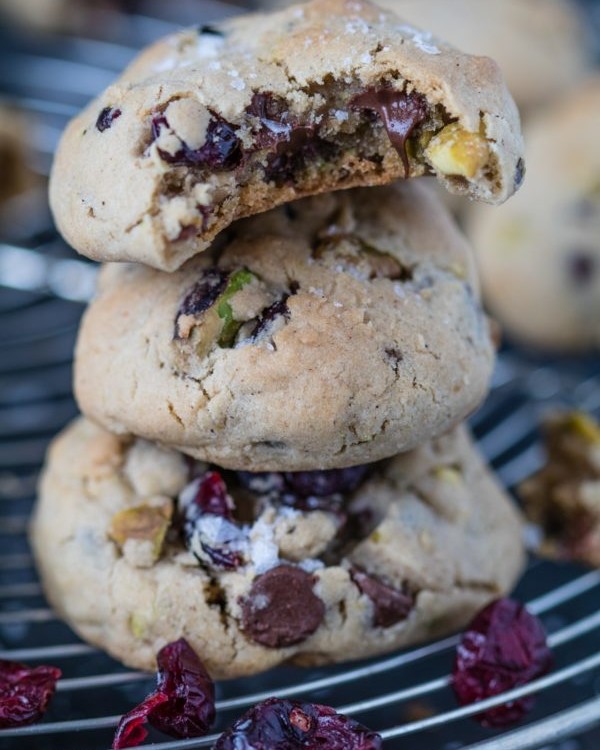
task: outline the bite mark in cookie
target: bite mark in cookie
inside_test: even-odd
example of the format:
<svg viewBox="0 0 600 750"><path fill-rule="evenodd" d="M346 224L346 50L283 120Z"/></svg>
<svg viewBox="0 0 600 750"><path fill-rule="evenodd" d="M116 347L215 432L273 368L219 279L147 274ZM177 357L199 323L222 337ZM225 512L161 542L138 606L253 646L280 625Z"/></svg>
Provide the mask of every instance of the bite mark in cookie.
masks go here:
<svg viewBox="0 0 600 750"><path fill-rule="evenodd" d="M139 260L169 271L203 249L235 219L263 212L295 198L349 187L375 185L434 172L451 191L492 203L503 203L519 185L523 166L518 114L493 61L465 55L440 41L423 43L423 35L368 1L356 5L342 0L312 0L297 11L292 8L269 16L249 15L221 23L217 35L198 28L165 38L136 59L119 80L71 125L58 152L51 185L52 203L58 224L75 248L96 258ZM108 110L121 113L121 127L90 128L90 116ZM99 221L74 222L65 218L81 210L81 197ZM102 137L102 149L96 149L91 137ZM114 156L109 160L102 158L108 148Z"/></svg>

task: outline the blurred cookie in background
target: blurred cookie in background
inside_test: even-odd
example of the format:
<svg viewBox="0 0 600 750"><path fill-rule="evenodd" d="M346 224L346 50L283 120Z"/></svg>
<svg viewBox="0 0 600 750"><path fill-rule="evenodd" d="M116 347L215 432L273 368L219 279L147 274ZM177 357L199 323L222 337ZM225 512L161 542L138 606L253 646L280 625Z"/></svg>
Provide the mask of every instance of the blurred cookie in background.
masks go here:
<svg viewBox="0 0 600 750"><path fill-rule="evenodd" d="M581 351L600 349L600 76L597 75L538 115L525 130L528 169L523 188L510 202L491 211L474 206L467 219L467 229L477 252L486 304L502 325L508 335L537 348L558 351Z"/></svg>
<svg viewBox="0 0 600 750"><path fill-rule="evenodd" d="M583 20L577 4L570 0L376 0L377 4L394 11L408 22L431 32L465 52L492 57L499 63L513 96L522 110L529 110L557 96L570 87L590 65L591 53ZM261 0L265 8L293 4L285 0Z"/></svg>
<svg viewBox="0 0 600 750"><path fill-rule="evenodd" d="M549 415L543 425L547 462L538 472L521 484L519 494L524 504L525 510L531 522L540 527L542 534L538 552L545 556L577 560L600 568L600 424L592 416L582 412L567 412Z"/></svg>
<svg viewBox="0 0 600 750"><path fill-rule="evenodd" d="M35 184L35 177L28 165L27 158L26 140L27 124L25 118L20 114L4 106L0 106L0 203L23 192Z"/></svg>

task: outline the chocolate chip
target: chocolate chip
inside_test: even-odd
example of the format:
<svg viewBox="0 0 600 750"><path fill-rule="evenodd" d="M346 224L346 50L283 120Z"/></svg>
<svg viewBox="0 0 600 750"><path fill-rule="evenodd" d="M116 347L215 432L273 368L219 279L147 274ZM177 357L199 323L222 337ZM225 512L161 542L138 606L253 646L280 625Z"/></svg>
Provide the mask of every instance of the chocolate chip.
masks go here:
<svg viewBox="0 0 600 750"><path fill-rule="evenodd" d="M98 131L103 132L111 127L115 119L121 116L122 112L119 108L106 107L101 110L96 121L96 127Z"/></svg>
<svg viewBox="0 0 600 750"><path fill-rule="evenodd" d="M350 107L358 110L365 109L377 113L381 119L392 144L399 154L404 165L405 177L409 176L410 171L408 157L406 150L406 142L416 127L428 117L428 106L426 98L414 91L409 93L395 90L388 87L378 89L371 88L353 98Z"/></svg>
<svg viewBox="0 0 600 750"><path fill-rule="evenodd" d="M590 283L594 276L597 270L596 261L590 251L582 250L577 250L568 258L568 267L570 275L575 283L579 286L584 286Z"/></svg>
<svg viewBox="0 0 600 750"><path fill-rule="evenodd" d="M514 182L515 189L518 189L522 184L524 179L525 173L525 164L523 159L520 157L516 165L515 175Z"/></svg>
<svg viewBox="0 0 600 750"><path fill-rule="evenodd" d="M211 25L206 24L198 26L198 35L209 35L221 37L225 36L224 32L215 27Z"/></svg>
<svg viewBox="0 0 600 750"><path fill-rule="evenodd" d="M269 648L282 648L302 642L315 632L323 620L325 613L325 606L322 600L314 594L313 588L315 581L314 577L299 568L281 564L256 578L247 597L240 601L242 612L242 627L251 640Z"/></svg>
<svg viewBox="0 0 600 750"><path fill-rule="evenodd" d="M414 597L406 591L399 591L385 584L377 577L370 575L356 567L351 570L352 579L362 593L366 595L373 603L373 622L375 626L386 628L406 619L414 605Z"/></svg>

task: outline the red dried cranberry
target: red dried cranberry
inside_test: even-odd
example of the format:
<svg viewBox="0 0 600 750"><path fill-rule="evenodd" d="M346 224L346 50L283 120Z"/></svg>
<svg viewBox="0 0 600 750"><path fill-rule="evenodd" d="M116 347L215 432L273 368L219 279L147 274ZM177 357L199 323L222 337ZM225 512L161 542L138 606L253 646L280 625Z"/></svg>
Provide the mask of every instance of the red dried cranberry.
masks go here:
<svg viewBox="0 0 600 750"><path fill-rule="evenodd" d="M380 750L382 743L380 735L371 731L354 720L338 713L331 707L282 699L272 698L252 708L236 721L230 729L223 733L214 746L214 750L299 750L303 748L335 750Z"/></svg>
<svg viewBox="0 0 600 750"><path fill-rule="evenodd" d="M145 725L149 722L154 728L177 738L199 737L205 735L215 720L215 705L214 684L199 658L184 638L182 638L162 648L157 655L158 670L156 690L144 699L142 703L121 718L113 743L113 750L118 750L139 745L148 735Z"/></svg>
<svg viewBox="0 0 600 750"><path fill-rule="evenodd" d="M111 127L115 119L121 116L121 110L117 108L106 107L101 110L96 121L96 128L101 132L103 132Z"/></svg>
<svg viewBox="0 0 600 750"><path fill-rule="evenodd" d="M17 727L33 723L42 717L55 690L57 681L62 677L60 669L49 666L39 666L34 668L12 661L0 660L0 728Z"/></svg>
<svg viewBox="0 0 600 750"><path fill-rule="evenodd" d="M291 313L287 304L290 294L285 294L277 301L262 311L262 312L249 336L250 340L256 340L263 334L278 317L282 316L287 320L289 320Z"/></svg>
<svg viewBox="0 0 600 750"><path fill-rule="evenodd" d="M354 492L364 479L368 470L368 466L362 465L347 468L317 471L286 472L284 476L289 489L300 497L324 497L338 493L347 494Z"/></svg>
<svg viewBox="0 0 600 750"><path fill-rule="evenodd" d="M215 719L215 702L214 683L201 661L185 639L181 639L167 645L157 655L158 672L157 681L157 690L168 697L168 702L156 705L152 710L149 717L152 725L164 733L181 738L202 736L207 733Z"/></svg>
<svg viewBox="0 0 600 750"><path fill-rule="evenodd" d="M207 127L205 143L199 149L192 149L184 141L181 148L174 155L159 148L158 153L165 162L178 166L204 166L214 169L232 170L239 166L243 157L242 143L236 134L236 128L221 117L211 112L212 117ZM153 117L151 121L153 140L158 139L163 129L170 127L165 115L160 114Z"/></svg>
<svg viewBox="0 0 600 750"><path fill-rule="evenodd" d="M208 513L224 517L231 521L232 515L232 510L226 485L220 474L215 471L210 471L205 473L200 482L193 503L200 509L202 513Z"/></svg>
<svg viewBox="0 0 600 750"><path fill-rule="evenodd" d="M366 573L358 568L353 568L351 572L352 579L362 593L370 599L373 605L373 622L376 627L388 628L407 618L414 606L414 598L408 591L395 589L387 585L377 577Z"/></svg>
<svg viewBox="0 0 600 750"><path fill-rule="evenodd" d="M528 612L522 604L509 599L499 599L489 605L476 616L465 632L457 649L451 683L460 705L469 705L523 685L547 673L552 668L553 658L547 643L545 631L539 619ZM486 726L502 726L519 721L532 707L534 702L533 695L485 711L474 718Z"/></svg>
<svg viewBox="0 0 600 750"><path fill-rule="evenodd" d="M388 87L378 89L372 88L354 97L350 106L355 109L366 109L377 113L381 119L392 144L400 156L404 165L405 177L409 177L409 163L406 148L406 143L416 127L426 119L428 114L428 107L427 100L420 94L414 91L409 93L395 90Z"/></svg>
<svg viewBox="0 0 600 750"><path fill-rule="evenodd" d="M191 288L186 294L179 306L175 319L174 337L177 339L181 338L179 326L179 320L181 316L199 316L212 306L226 287L229 278L229 274L221 269L215 268L209 268L203 271L202 276Z"/></svg>
<svg viewBox="0 0 600 750"><path fill-rule="evenodd" d="M191 501L187 501L182 509L183 521L183 534L187 545L202 562L204 554L213 566L233 570L242 564L243 558L239 548L243 535L233 517L233 502L227 492L227 487L219 472L209 471L199 478L195 494ZM214 526L215 517L223 520Z"/></svg>
<svg viewBox="0 0 600 750"><path fill-rule="evenodd" d="M148 734L146 727L149 721L149 714L156 707L167 703L168 699L167 695L159 692L154 692L149 695L137 706L129 712L122 716L115 733L112 746L113 750L119 750L140 745L146 738Z"/></svg>

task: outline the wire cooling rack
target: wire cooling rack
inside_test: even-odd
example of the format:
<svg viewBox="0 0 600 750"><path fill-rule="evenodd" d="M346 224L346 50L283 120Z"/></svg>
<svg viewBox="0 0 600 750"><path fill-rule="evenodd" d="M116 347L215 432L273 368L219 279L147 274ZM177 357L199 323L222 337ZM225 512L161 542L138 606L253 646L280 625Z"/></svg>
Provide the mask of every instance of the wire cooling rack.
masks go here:
<svg viewBox="0 0 600 750"><path fill-rule="evenodd" d="M0 658L58 665L65 676L42 724L0 732L0 748L55 750L108 750L117 720L152 688L153 676L127 670L96 649L81 642L47 607L32 562L25 534L38 474L49 440L77 413L71 391L72 349L81 313L94 288L95 266L74 256L53 230L43 194L35 191L13 202L0 219ZM545 623L557 661L553 673L527 686L486 703L491 706L533 691L538 694L536 705L523 724L506 732L485 730L469 718L484 706L458 708L448 686L455 636L367 662L320 669L280 668L260 676L218 684L218 731L226 727L249 706L271 695L296 697L331 704L384 734L386 750L534 750L598 750L600 746L600 571L532 559L516 593ZM0 96L29 111L35 124L31 136L31 162L36 171L47 174L54 145L67 118L104 87L143 44L173 28L172 22L149 15L138 15L111 26L111 42L59 36L43 40L5 34L0 40ZM556 405L570 405L600 413L600 361L533 360L513 349L501 353L490 396L471 422L480 447L507 486L512 488L542 463L537 427L542 412ZM160 750L209 747L215 738L172 742L157 734L150 737ZM213 0L197 4L199 23L233 9Z"/></svg>

